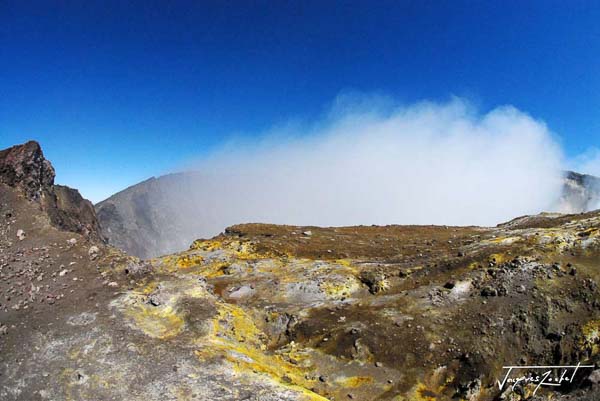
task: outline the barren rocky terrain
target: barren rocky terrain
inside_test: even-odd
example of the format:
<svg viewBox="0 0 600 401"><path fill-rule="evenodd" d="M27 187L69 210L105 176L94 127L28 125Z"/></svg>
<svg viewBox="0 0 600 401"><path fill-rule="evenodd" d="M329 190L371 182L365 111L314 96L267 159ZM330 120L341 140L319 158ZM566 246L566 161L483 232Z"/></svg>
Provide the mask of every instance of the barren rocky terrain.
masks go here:
<svg viewBox="0 0 600 401"><path fill-rule="evenodd" d="M106 244L82 200L65 206L53 183L53 172L42 181L30 172L50 171L41 151L25 152L20 147L2 159L0 172L6 176L28 164L29 172L0 184L0 400L350 400L600 400L600 289L600 212L525 216L495 227L401 226L371 226L328 228L252 224L232 226L213 239L198 239L182 252L143 261ZM503 379L508 365L578 365L594 365L579 369L569 382L553 387L522 383L500 389L497 381ZM49 204L39 199L54 195L58 201Z"/></svg>

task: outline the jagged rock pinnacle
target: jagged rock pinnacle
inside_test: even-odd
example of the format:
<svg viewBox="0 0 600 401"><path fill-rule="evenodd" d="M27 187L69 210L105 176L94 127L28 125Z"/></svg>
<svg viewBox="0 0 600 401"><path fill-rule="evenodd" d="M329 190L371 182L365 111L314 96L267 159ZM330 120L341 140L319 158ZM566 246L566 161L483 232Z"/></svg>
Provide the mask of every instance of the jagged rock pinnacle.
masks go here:
<svg viewBox="0 0 600 401"><path fill-rule="evenodd" d="M21 145L17 145L7 149L0 151L0 182L19 189L23 191L29 200L39 200L43 193L51 188L54 184L55 170L49 161L45 159L40 145L35 141L30 141Z"/></svg>

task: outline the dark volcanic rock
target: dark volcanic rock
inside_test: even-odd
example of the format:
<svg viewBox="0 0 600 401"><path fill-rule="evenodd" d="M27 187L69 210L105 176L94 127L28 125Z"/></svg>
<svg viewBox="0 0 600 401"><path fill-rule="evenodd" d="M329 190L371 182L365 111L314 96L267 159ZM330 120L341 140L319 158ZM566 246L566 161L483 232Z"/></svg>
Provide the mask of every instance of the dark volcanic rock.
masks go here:
<svg viewBox="0 0 600 401"><path fill-rule="evenodd" d="M100 235L98 221L92 203L81 196L77 190L61 185L54 185L55 172L53 167L49 161L45 159L40 145L34 141L29 142L0 151L0 182L16 189L20 192L29 200L38 203L41 209L47 213L53 225L63 230L76 232L99 239Z"/></svg>
<svg viewBox="0 0 600 401"><path fill-rule="evenodd" d="M36 141L30 141L22 145L17 145L7 149L0 151L0 182L19 189L31 200L40 200L46 191L53 186L55 175L54 169L49 161L45 159L40 146Z"/></svg>
<svg viewBox="0 0 600 401"><path fill-rule="evenodd" d="M58 185L54 185L53 189L56 196L56 208L51 209L51 219L56 222L58 227L70 231L91 234L97 236L99 235L99 223L92 203L82 197L78 190L66 186Z"/></svg>

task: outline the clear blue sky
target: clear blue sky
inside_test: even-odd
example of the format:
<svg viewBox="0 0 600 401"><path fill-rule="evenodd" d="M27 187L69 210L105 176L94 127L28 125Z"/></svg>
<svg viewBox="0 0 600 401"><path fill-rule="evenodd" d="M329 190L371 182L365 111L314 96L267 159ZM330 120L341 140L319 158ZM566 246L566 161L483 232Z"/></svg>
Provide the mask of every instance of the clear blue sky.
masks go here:
<svg viewBox="0 0 600 401"><path fill-rule="evenodd" d="M201 156L235 133L253 135L289 119L309 120L320 117L338 93L349 90L384 93L406 103L424 99L444 100L453 95L466 97L484 110L508 103L544 121L561 137L568 156L573 156L600 143L600 2L575 1L311 1L52 1L0 1L0 148L36 138L57 169L59 182L80 188L93 201L149 176L164 173L189 158Z"/></svg>

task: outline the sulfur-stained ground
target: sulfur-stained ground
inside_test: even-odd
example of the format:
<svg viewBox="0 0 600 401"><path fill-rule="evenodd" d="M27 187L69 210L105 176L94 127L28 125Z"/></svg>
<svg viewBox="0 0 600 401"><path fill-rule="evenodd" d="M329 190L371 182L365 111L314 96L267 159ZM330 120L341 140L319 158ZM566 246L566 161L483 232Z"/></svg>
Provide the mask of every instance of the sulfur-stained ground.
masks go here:
<svg viewBox="0 0 600 401"><path fill-rule="evenodd" d="M599 364L600 358L600 212L566 216L543 215L521 218L495 228L424 226L322 228L249 224L231 227L213 239L195 241L187 251L143 262L100 244L98 255L89 254L93 245L77 235L54 230L27 204L5 189L2 193L0 219L6 219L1 232L0 323L6 334L0 334L0 400L387 400L600 399L593 369L581 369L572 384L540 389L532 399L534 386L521 386L501 394L495 381L502 378L504 365L544 365ZM22 226L28 237L19 241L15 233ZM27 297L27 308L12 308Z"/></svg>

